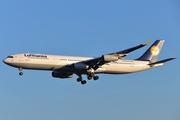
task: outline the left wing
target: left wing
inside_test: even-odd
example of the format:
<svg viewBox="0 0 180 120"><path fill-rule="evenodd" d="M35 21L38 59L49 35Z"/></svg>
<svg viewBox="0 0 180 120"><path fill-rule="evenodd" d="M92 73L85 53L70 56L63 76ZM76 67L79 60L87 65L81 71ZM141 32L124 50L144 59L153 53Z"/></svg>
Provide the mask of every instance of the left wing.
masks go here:
<svg viewBox="0 0 180 120"><path fill-rule="evenodd" d="M117 61L117 60L126 56L127 56L127 54L138 49L143 47L147 45L150 41L151 40L148 40L142 44L136 46L131 48L127 49L117 52L103 55L100 57L95 58L88 60L79 62L82 63L83 63L89 66L89 70L91 68L95 70L97 69L101 66L109 62L113 61Z"/></svg>

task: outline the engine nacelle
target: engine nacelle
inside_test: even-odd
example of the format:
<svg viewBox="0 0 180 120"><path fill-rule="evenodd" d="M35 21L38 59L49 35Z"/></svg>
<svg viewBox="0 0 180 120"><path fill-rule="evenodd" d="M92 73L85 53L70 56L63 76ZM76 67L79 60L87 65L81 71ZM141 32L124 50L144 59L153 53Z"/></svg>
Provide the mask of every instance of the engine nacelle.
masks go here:
<svg viewBox="0 0 180 120"><path fill-rule="evenodd" d="M102 55L102 59L107 62L113 61L117 61L119 59L118 56L112 55Z"/></svg>
<svg viewBox="0 0 180 120"><path fill-rule="evenodd" d="M59 78L72 78L73 76L73 74L65 73L58 72L54 71L53 73L52 71L52 77Z"/></svg>
<svg viewBox="0 0 180 120"><path fill-rule="evenodd" d="M74 63L73 66L74 69L88 69L89 67L89 66L83 63Z"/></svg>

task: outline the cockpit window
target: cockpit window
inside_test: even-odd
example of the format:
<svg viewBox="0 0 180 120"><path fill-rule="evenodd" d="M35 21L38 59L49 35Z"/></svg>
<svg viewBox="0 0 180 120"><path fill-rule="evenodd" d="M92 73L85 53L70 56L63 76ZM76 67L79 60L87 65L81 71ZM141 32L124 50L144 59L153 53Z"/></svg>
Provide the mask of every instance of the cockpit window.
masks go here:
<svg viewBox="0 0 180 120"><path fill-rule="evenodd" d="M13 56L9 56L6 58L13 58Z"/></svg>

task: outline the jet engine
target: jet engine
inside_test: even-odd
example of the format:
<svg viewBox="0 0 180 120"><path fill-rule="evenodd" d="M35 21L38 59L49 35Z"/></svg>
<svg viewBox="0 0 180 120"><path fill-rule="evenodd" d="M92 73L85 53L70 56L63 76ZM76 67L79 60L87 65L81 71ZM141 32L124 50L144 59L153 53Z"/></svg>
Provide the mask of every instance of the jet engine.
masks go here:
<svg viewBox="0 0 180 120"><path fill-rule="evenodd" d="M74 63L73 66L74 69L88 69L89 67L89 66L83 63Z"/></svg>
<svg viewBox="0 0 180 120"><path fill-rule="evenodd" d="M112 55L102 55L102 59L106 62L117 61L119 59L118 56Z"/></svg>
<svg viewBox="0 0 180 120"><path fill-rule="evenodd" d="M52 77L57 78L72 78L73 76L73 74L68 73L64 73L56 71L52 72Z"/></svg>

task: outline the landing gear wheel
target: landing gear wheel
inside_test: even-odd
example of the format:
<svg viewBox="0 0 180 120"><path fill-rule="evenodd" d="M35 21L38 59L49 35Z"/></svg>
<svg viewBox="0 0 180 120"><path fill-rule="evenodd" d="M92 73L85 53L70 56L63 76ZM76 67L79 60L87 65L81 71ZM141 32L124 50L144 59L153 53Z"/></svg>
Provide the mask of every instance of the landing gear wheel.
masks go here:
<svg viewBox="0 0 180 120"><path fill-rule="evenodd" d="M88 76L87 79L90 80L93 78L90 76Z"/></svg>
<svg viewBox="0 0 180 120"><path fill-rule="evenodd" d="M86 84L86 80L82 80L81 83L82 85Z"/></svg>
<svg viewBox="0 0 180 120"><path fill-rule="evenodd" d="M19 75L22 76L23 74L23 72L20 72Z"/></svg>
<svg viewBox="0 0 180 120"><path fill-rule="evenodd" d="M82 78L77 78L77 82L83 81L82 80Z"/></svg>
<svg viewBox="0 0 180 120"><path fill-rule="evenodd" d="M19 68L19 75L22 76L23 75L22 68Z"/></svg>
<svg viewBox="0 0 180 120"><path fill-rule="evenodd" d="M100 78L98 76L94 76L93 78L94 80L98 80Z"/></svg>

